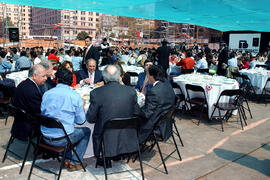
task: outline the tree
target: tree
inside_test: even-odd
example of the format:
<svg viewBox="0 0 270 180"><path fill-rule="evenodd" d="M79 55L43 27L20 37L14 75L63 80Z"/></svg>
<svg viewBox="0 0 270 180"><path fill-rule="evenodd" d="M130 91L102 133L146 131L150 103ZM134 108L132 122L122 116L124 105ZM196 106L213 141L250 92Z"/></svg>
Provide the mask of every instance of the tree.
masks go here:
<svg viewBox="0 0 270 180"><path fill-rule="evenodd" d="M79 40L85 40L86 37L90 35L86 32L84 31L80 31L82 32L78 33L77 38Z"/></svg>

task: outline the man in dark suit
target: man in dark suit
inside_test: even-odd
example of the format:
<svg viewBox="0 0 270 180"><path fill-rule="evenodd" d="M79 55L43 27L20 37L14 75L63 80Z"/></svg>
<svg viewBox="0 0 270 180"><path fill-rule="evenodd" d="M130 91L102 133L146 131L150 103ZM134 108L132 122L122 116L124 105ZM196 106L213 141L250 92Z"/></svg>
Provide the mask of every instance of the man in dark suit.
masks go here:
<svg viewBox="0 0 270 180"><path fill-rule="evenodd" d="M162 66L165 73L166 73L169 66L169 56L171 52L171 49L168 45L167 47L168 41L165 39L161 42L162 46L157 49L158 59L158 65Z"/></svg>
<svg viewBox="0 0 270 180"><path fill-rule="evenodd" d="M92 59L96 60L96 64L98 65L98 60L99 62L100 55L96 47L93 46L92 41L92 37L88 36L85 39L85 43L87 47L84 49L83 58L82 64L83 68L86 66L87 60Z"/></svg>
<svg viewBox="0 0 270 180"><path fill-rule="evenodd" d="M96 61L94 59L90 59L87 61L87 65L86 69L83 69L78 72L76 78L77 83L79 83L81 85L88 84L92 85L98 83L103 83L103 79L102 72L100 70L96 69Z"/></svg>
<svg viewBox="0 0 270 180"><path fill-rule="evenodd" d="M141 107L141 111L139 115L139 116L143 118L143 120L139 130L139 139L140 143L144 142L148 137L153 129L154 125L162 115L166 114L174 105L175 100L175 96L174 92L172 88L168 83L164 82L165 78L164 77L164 73L162 67L155 65L153 65L148 68L148 78L149 82L154 86L146 93L145 105ZM165 140L169 137L172 131L171 127L172 123L169 119L166 123L162 124L159 125L162 132L162 135Z"/></svg>
<svg viewBox="0 0 270 180"><path fill-rule="evenodd" d="M93 141L94 153L96 157L99 157L101 149L101 144L102 132L104 124L108 121L114 118L123 118L132 117L134 113L139 111L139 107L137 103L137 97L135 89L131 87L122 85L119 83L120 79L120 68L115 65L108 65L102 73L106 83L104 86L94 89L90 94L90 105L86 116L88 123L95 123L93 135ZM132 152L136 151L136 142L129 142L132 143L128 145L124 144L121 144L121 142L127 142L127 138L134 136L134 131L113 130L115 131L110 131L105 135L105 139L108 138L108 144L105 144L105 149L107 157L112 157L123 153ZM115 142L116 138L114 137L120 138L118 143ZM135 134L136 137L136 131Z"/></svg>
<svg viewBox="0 0 270 180"><path fill-rule="evenodd" d="M220 52L218 58L218 65L217 74L220 75L225 76L226 72L226 69L228 62L229 57L228 52L228 48L226 47L226 43L222 42L221 42L220 46L221 46Z"/></svg>
<svg viewBox="0 0 270 180"><path fill-rule="evenodd" d="M47 78L47 73L46 69L42 66L38 64L36 65L35 65L29 70L29 74L27 79L19 84L15 91L14 101L14 105L24 110L29 114L40 113L40 107L42 100L42 96L41 92L39 88L42 84L44 84ZM34 122L30 123L23 117L19 116L15 116L15 119L12 128L11 132L13 136L21 140L26 140L29 136L33 129L36 130L36 134L40 132L39 128L39 124L38 124Z"/></svg>

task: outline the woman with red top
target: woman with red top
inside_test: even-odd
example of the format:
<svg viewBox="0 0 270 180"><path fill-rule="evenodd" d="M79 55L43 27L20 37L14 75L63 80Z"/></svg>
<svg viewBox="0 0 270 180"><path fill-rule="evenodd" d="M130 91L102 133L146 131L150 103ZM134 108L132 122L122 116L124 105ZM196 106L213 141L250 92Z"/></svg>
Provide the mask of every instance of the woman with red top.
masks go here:
<svg viewBox="0 0 270 180"><path fill-rule="evenodd" d="M76 82L76 77L74 73L73 72L73 64L72 63L68 61L64 61L61 65L61 67L65 68L69 70L73 73L73 83L69 86L74 87L75 87L77 83Z"/></svg>
<svg viewBox="0 0 270 180"><path fill-rule="evenodd" d="M181 66L182 71L184 69L193 69L194 67L195 60L192 58L191 59L192 53L191 51L187 51L186 53L186 57L185 59L181 59L180 61L176 63L177 66Z"/></svg>
<svg viewBox="0 0 270 180"><path fill-rule="evenodd" d="M53 48L50 52L49 57L48 55L48 59L52 64L54 68L52 69L57 70L58 65L59 61L59 56L58 58L55 54L55 50Z"/></svg>

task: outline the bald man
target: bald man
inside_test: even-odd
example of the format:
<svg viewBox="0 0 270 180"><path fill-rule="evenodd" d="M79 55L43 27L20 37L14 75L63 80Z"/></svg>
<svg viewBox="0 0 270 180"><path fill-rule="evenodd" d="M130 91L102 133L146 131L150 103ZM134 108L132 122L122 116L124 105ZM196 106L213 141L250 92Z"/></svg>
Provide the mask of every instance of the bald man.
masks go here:
<svg viewBox="0 0 270 180"><path fill-rule="evenodd" d="M101 151L100 147L102 131L104 124L108 121L114 118L123 118L132 117L134 112L139 112L139 107L137 103L137 98L136 91L132 87L126 86L120 84L120 76L121 72L119 67L115 65L109 65L104 69L102 73L104 80L106 84L104 86L94 89L90 94L90 105L87 114L86 118L89 123L95 123L95 126L93 134L93 140L94 152L95 156L99 159L100 151ZM126 138L131 137L130 132L117 130L115 131L111 131L105 136L112 139L108 140L109 144L106 144L106 156L112 157L122 153L133 152L136 150L136 144L129 146L125 146L115 142L115 136L123 138L123 143ZM97 160L99 162L103 161Z"/></svg>
<svg viewBox="0 0 270 180"><path fill-rule="evenodd" d="M40 108L42 100L42 94L39 88L39 86L43 85L47 79L47 70L42 66L38 64L35 64L29 71L28 78L24 81L19 84L15 91L14 101L14 105L24 110L28 113L30 114L41 113ZM28 121L24 118L26 117L19 116L15 116L15 119L12 128L11 132L14 137L24 141L27 140L30 134L33 129L36 131L36 134L39 134L39 125L34 122L32 123L28 123Z"/></svg>
<svg viewBox="0 0 270 180"><path fill-rule="evenodd" d="M98 70L97 67L96 61L94 59L90 59L87 61L86 68L87 69L83 69L78 72L76 78L76 80L81 86L86 84L91 85L93 85L100 82L103 82L103 77L101 71Z"/></svg>

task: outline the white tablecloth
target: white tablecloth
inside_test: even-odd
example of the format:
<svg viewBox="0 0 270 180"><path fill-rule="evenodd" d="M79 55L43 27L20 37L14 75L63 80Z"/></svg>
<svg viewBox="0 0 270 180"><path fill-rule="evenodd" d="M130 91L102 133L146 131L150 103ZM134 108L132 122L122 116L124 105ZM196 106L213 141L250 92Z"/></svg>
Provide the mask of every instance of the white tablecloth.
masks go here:
<svg viewBox="0 0 270 180"><path fill-rule="evenodd" d="M90 104L90 92L94 89L98 87L82 86L84 87L82 87L75 89L78 94L84 99L85 103L85 105L84 107L86 114ZM86 127L90 128L91 132L91 136L90 137L88 146L86 152L84 156L84 158L86 158L94 156L93 147L92 136L94 129L95 124L91 124L87 122L82 125L74 125L77 127ZM144 102L144 98L145 98L143 94L141 93L137 93L137 99L138 103L140 103Z"/></svg>
<svg viewBox="0 0 270 180"><path fill-rule="evenodd" d="M248 69L250 70L244 69L240 70L240 73L246 75L250 78L251 83L254 87L258 87L259 88L256 93L259 94L261 94L262 91L268 78L270 77L270 71L266 70L263 68L256 68L254 69ZM267 86L270 87L270 84Z"/></svg>
<svg viewBox="0 0 270 180"><path fill-rule="evenodd" d="M214 108L213 104L216 103L220 95L223 90L234 89L239 89L239 85L237 81L232 79L229 79L225 77L221 76L214 76L195 74L188 74L184 75L181 75L173 78L173 81L178 84L181 88L185 96L186 97L187 97L187 93L185 87L186 84L190 84L202 86L205 91L208 107L208 117L209 119L211 115L214 109ZM190 98L201 97L203 97L201 93L189 91ZM219 101L222 102L228 102L230 98L226 97L224 97ZM214 116L218 115L218 111L215 111Z"/></svg>
<svg viewBox="0 0 270 180"><path fill-rule="evenodd" d="M27 79L28 75L28 70L23 70L25 71L14 72L6 75L6 79L7 78L11 79L15 81L15 85L18 86L18 84L26 79Z"/></svg>

